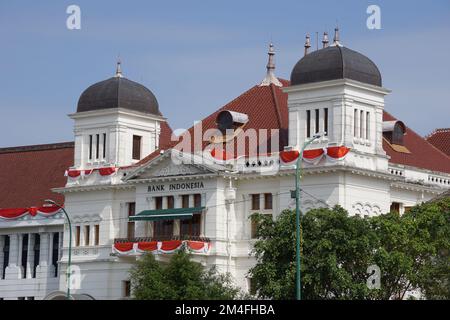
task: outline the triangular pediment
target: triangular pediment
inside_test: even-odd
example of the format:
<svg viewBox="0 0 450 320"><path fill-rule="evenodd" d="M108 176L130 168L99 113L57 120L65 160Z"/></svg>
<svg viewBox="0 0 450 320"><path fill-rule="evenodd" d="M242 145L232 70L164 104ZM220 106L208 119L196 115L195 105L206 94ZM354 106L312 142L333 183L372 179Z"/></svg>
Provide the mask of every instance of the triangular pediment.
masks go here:
<svg viewBox="0 0 450 320"><path fill-rule="evenodd" d="M223 169L221 166L211 166L211 165L195 161L191 158L187 158L186 156L176 157L168 153L167 154L161 155L152 161L139 168L130 174L126 180L131 180L150 179L164 177L186 176L197 175L214 174Z"/></svg>

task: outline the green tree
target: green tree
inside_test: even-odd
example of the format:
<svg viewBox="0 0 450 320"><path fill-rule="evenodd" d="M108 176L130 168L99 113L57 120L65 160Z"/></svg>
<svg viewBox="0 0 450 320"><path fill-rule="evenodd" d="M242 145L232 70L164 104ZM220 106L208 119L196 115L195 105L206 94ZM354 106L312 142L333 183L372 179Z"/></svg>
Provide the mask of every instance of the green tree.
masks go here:
<svg viewBox="0 0 450 320"><path fill-rule="evenodd" d="M450 246L450 200L449 198L417 206L402 216L395 212L369 218L349 216L345 210L338 206L332 209L315 209L301 216L302 240L301 262L302 278L302 298L307 299L402 299L409 290L417 289L428 298L439 299L450 299L450 262L449 258ZM253 249L258 263L249 271L260 297L278 299L295 299L296 256L295 243L295 211L284 210L275 221L258 214L252 217L258 222L257 235L259 239ZM368 273L367 268L373 264L379 265L381 273L381 288L370 290L367 286Z"/></svg>
<svg viewBox="0 0 450 320"><path fill-rule="evenodd" d="M168 263L163 263L156 261L153 254L147 254L142 257L130 271L130 278L133 290L133 298L140 300L159 300L163 299L174 300L209 300L222 299L227 300L240 298L244 295L232 283L230 275L218 273L215 267L205 270L201 264L191 260L190 255L183 250L180 250L172 256Z"/></svg>
<svg viewBox="0 0 450 320"><path fill-rule="evenodd" d="M371 251L376 239L367 220L357 217L348 217L347 212L338 206L331 210L327 209L312 210L301 217L302 234L301 238L302 244L301 262L302 278L302 296L306 299L359 299L366 297L369 293L366 283L367 275L367 267L373 263ZM284 210L274 222L260 215L254 217L258 222L257 235L260 239L255 243L254 250L257 261L256 266L250 270L250 275L255 281L257 291L262 298L285 299L295 299L296 256L295 227L295 211Z"/></svg>

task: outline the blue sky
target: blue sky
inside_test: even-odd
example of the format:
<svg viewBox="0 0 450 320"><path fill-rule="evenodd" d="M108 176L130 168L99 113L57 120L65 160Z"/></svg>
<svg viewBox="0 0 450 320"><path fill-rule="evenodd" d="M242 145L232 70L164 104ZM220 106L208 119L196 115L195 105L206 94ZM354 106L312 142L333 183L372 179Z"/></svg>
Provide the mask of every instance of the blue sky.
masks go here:
<svg viewBox="0 0 450 320"><path fill-rule="evenodd" d="M340 27L342 44L365 54L375 62L382 73L384 86L392 90L386 101L386 109L423 136L438 127L450 127L450 1L326 1L322 0L306 1L233 1L192 0L188 1L22 1L0 1L0 143L0 147L68 141L73 139L72 122L66 115L75 112L79 95L88 86L113 75L117 58L120 53L125 76L150 88L158 99L161 110L173 128L186 128L256 84L264 77L268 44L271 39L276 47L276 75L288 79L292 68L303 53L304 35L309 32L315 42L315 32L332 31L337 21ZM75 3L81 7L81 30L67 30L66 25L66 7ZM366 28L367 8L371 3L381 7L381 30L370 30Z"/></svg>

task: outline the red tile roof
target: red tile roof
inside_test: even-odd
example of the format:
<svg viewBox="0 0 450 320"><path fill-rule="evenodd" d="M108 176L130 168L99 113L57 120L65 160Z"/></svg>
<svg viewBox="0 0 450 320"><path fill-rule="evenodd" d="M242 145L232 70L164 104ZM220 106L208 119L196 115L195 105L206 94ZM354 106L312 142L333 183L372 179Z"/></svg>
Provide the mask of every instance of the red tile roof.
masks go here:
<svg viewBox="0 0 450 320"><path fill-rule="evenodd" d="M440 128L442 129L437 129L431 133L431 134L426 137L426 140L444 153L448 156L450 156L450 128Z"/></svg>
<svg viewBox="0 0 450 320"><path fill-rule="evenodd" d="M50 189L58 187L64 187L66 183L65 170L73 166L74 156L74 142L67 142L61 143L4 148L0 148L0 208L16 208L38 206L42 205L45 199L51 199L64 204L64 195L53 193ZM160 146L165 148L170 142L170 138L172 131L167 122L161 122Z"/></svg>
<svg viewBox="0 0 450 320"><path fill-rule="evenodd" d="M0 208L16 208L36 206L42 205L45 199L52 199L60 203L64 203L64 196L59 194L53 193L51 189L57 187L63 187L67 181L64 175L65 170L73 165L74 153L74 145L72 141L67 143L62 143L6 148L0 149Z"/></svg>
<svg viewBox="0 0 450 320"><path fill-rule="evenodd" d="M450 157L443 153L422 137L406 126L406 133L404 137L404 145L411 153L396 152L392 148L386 141L383 141L383 147L387 154L391 157L390 162L405 165L436 171L450 173ZM383 121L392 121L397 119L387 112L384 112Z"/></svg>
<svg viewBox="0 0 450 320"><path fill-rule="evenodd" d="M251 128L256 129L280 129L281 140L280 147L280 151L287 144L288 132L288 119L287 96L280 88L273 85L268 86L255 86L207 117L202 121L204 133L207 129L216 128L215 120L218 113L223 110L227 110L245 113L249 116L249 121L244 128L244 130ZM395 151L387 142L383 141L383 147L387 154L391 157L390 162L405 165L426 169L434 171L438 171L450 173L450 158L434 147L408 127L404 139L405 147L412 153L408 154ZM155 158L160 153L159 149L139 162L139 166ZM384 111L383 121L397 120L393 116ZM284 86L290 86L289 81L280 79ZM178 142L173 142L165 148L167 149L175 146ZM188 131L192 137L193 130L192 126ZM202 149L209 143L203 142Z"/></svg>
<svg viewBox="0 0 450 320"><path fill-rule="evenodd" d="M269 86L262 86L256 85L202 120L202 135L208 130L217 128L215 121L218 113L224 110L233 111L248 114L249 122L245 124L244 130L251 128L255 129L259 140L259 133L257 129L267 129L268 137L271 133L271 130L279 130L279 150L272 151L281 151L288 142L288 120L287 95L283 92L281 88L272 84ZM194 146L194 126L187 131L191 136L191 150L203 150L210 142L200 140L202 145ZM160 153L160 149L156 151L140 161L138 165L143 164L155 158ZM180 142L174 141L161 150L175 147ZM249 143L246 144L245 154L256 152L257 154L257 150L249 150ZM288 86L290 81L279 79L284 86ZM269 144L268 148L270 152L270 136L267 142L263 140L261 144ZM235 157L242 154L237 154L239 150L235 144Z"/></svg>

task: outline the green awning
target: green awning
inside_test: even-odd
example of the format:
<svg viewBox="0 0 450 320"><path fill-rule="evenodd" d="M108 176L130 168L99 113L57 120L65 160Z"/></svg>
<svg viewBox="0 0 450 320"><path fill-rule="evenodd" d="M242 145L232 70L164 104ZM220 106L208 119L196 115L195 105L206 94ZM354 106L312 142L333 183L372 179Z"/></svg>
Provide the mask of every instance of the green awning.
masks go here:
<svg viewBox="0 0 450 320"><path fill-rule="evenodd" d="M163 220L184 219L188 219L192 217L194 213L199 213L206 208L204 207L195 207L191 208L176 208L168 209L148 210L144 210L136 215L128 217L130 221L150 221Z"/></svg>

